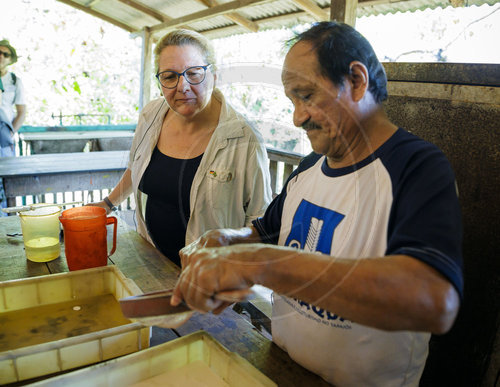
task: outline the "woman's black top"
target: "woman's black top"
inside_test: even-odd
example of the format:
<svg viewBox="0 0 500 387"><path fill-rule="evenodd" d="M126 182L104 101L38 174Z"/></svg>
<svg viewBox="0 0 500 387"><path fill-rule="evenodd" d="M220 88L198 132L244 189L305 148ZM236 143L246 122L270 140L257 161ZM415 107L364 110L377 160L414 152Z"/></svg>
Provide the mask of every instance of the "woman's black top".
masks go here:
<svg viewBox="0 0 500 387"><path fill-rule="evenodd" d="M145 220L148 232L156 247L169 259L180 266L180 260L178 252L185 244L185 236L187 225L190 215L190 192L193 180L202 158L203 154L193 159L178 159L165 155L156 147L139 185L139 189L147 195L146 212Z"/></svg>

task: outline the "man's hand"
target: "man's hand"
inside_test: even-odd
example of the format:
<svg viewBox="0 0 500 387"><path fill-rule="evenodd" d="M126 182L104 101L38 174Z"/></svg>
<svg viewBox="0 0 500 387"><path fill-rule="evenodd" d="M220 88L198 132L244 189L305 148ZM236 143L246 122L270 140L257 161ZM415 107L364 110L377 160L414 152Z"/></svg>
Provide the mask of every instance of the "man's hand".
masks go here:
<svg viewBox="0 0 500 387"><path fill-rule="evenodd" d="M172 300L172 305L177 305L183 300L193 309L202 312L208 312L219 313L233 302L242 300L249 293L248 289L257 282L265 265L263 262L254 261L255 253L259 251L257 246L266 246L253 244L242 244L233 246L213 247L196 249L190 252L184 251L185 261L189 262L184 268L174 289Z"/></svg>

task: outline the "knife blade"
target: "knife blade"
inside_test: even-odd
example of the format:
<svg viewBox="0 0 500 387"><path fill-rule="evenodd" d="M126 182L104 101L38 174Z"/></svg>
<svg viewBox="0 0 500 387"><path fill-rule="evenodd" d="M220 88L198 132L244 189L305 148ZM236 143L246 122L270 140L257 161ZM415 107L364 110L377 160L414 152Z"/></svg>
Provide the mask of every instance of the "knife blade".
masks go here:
<svg viewBox="0 0 500 387"><path fill-rule="evenodd" d="M123 298L119 300L120 306L125 317L130 318L136 318L157 316L174 314L179 313L183 313L191 310L184 302L176 306L172 306L170 303L173 292L173 290L169 289L168 290L164 290Z"/></svg>
<svg viewBox="0 0 500 387"><path fill-rule="evenodd" d="M139 322L144 325L151 326L160 326L166 328L175 328L181 325L191 317L194 311L187 306L184 302L176 306L172 306L170 303L173 292L173 289L167 289L119 299L119 303L123 314L128 319ZM253 292L249 289L238 289L218 293L213 296L214 299L232 303L242 301L247 298Z"/></svg>

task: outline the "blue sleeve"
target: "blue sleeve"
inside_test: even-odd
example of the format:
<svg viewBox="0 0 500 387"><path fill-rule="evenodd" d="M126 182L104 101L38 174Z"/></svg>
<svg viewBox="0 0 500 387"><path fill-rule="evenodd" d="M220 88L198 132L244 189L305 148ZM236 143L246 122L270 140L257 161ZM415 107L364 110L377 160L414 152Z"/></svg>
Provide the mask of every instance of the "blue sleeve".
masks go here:
<svg viewBox="0 0 500 387"><path fill-rule="evenodd" d="M461 215L454 174L448 161L444 155L437 147L422 141L418 150L406 155L404 160L391 160L392 170L390 171L393 182L393 203L389 221L388 232L387 255L403 254L419 259L434 268L452 283L462 298L463 296L462 255L462 226Z"/></svg>
<svg viewBox="0 0 500 387"><path fill-rule="evenodd" d="M273 244L278 244L279 234L281 226L281 218L283 207L284 198L286 197L286 193L283 190L279 195L275 197L268 207L263 217L255 219L252 223L257 230L263 242Z"/></svg>

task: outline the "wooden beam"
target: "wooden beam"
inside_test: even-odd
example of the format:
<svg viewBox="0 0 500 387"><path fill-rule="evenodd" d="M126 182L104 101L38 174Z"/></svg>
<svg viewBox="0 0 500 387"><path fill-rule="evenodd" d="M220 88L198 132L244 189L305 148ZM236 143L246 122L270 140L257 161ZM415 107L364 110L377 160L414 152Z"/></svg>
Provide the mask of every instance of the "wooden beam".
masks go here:
<svg viewBox="0 0 500 387"><path fill-rule="evenodd" d="M353 27L355 26L356 18L356 13L358 2L358 0L331 0L331 6L330 19L336 21L343 22L352 26Z"/></svg>
<svg viewBox="0 0 500 387"><path fill-rule="evenodd" d="M293 3L297 5L297 6L310 14L318 21L324 21L329 20L329 16L327 12L323 11L314 1L310 0L292 0Z"/></svg>
<svg viewBox="0 0 500 387"><path fill-rule="evenodd" d="M56 0L77 9L78 9L91 15L106 21L112 24L129 32L137 31L131 26L124 23L118 21L106 15L87 7L75 2L71 0Z"/></svg>
<svg viewBox="0 0 500 387"><path fill-rule="evenodd" d="M224 15L226 18L239 25L252 32L257 32L259 28L258 24L253 22L247 18L238 13L235 12ZM196 0L200 3L209 8L219 5L219 3L215 0Z"/></svg>
<svg viewBox="0 0 500 387"><path fill-rule="evenodd" d="M387 4L385 5L399 4L403 4L406 2L412 1L410 0L401 0L395 1L379 0L358 0L358 7L364 7Z"/></svg>
<svg viewBox="0 0 500 387"><path fill-rule="evenodd" d="M387 89L390 96L394 96L427 99L438 99L460 103L468 103L490 105L497 105L494 101L500 101L500 88L487 86L466 85L452 84L454 85L435 83L413 82L388 81Z"/></svg>
<svg viewBox="0 0 500 387"><path fill-rule="evenodd" d="M152 47L151 34L149 28L145 27L142 31L142 43L141 66L140 88L139 107L139 111L142 111L143 107L150 101L151 89L151 81L153 74L153 70L151 65L152 55Z"/></svg>
<svg viewBox="0 0 500 387"><path fill-rule="evenodd" d="M254 21L259 24L267 22L280 23L287 27L292 19L294 21L294 25L307 22L308 21L301 21L302 17L303 18L311 19L311 15L303 10L299 10L286 15L281 15L264 18ZM210 29L198 32L205 35L210 38L210 36L220 36L220 33L230 35L235 26L231 25L232 26L227 26ZM325 10L328 12L330 8L329 4ZM227 30L227 34L225 33Z"/></svg>
<svg viewBox="0 0 500 387"><path fill-rule="evenodd" d="M256 32L260 29L259 28L258 24L244 17L237 13L230 13L225 15L225 17L229 19L235 23L243 27L252 32Z"/></svg>
<svg viewBox="0 0 500 387"><path fill-rule="evenodd" d="M274 0L236 0L201 11L172 20L168 22L162 23L151 27L151 31L153 32L164 29L169 29L178 27L178 26L212 18L216 16L223 15L234 12L238 9L250 6L260 5Z"/></svg>
<svg viewBox="0 0 500 387"><path fill-rule="evenodd" d="M102 0L91 0L85 4L85 6L90 8L94 6L100 2Z"/></svg>
<svg viewBox="0 0 500 387"><path fill-rule="evenodd" d="M118 1L154 18L159 21L164 22L171 20L171 18L163 14L152 8L146 6L133 0L118 0Z"/></svg>
<svg viewBox="0 0 500 387"><path fill-rule="evenodd" d="M219 5L213 0L196 0L200 3L204 5L209 8L214 7L212 6Z"/></svg>

